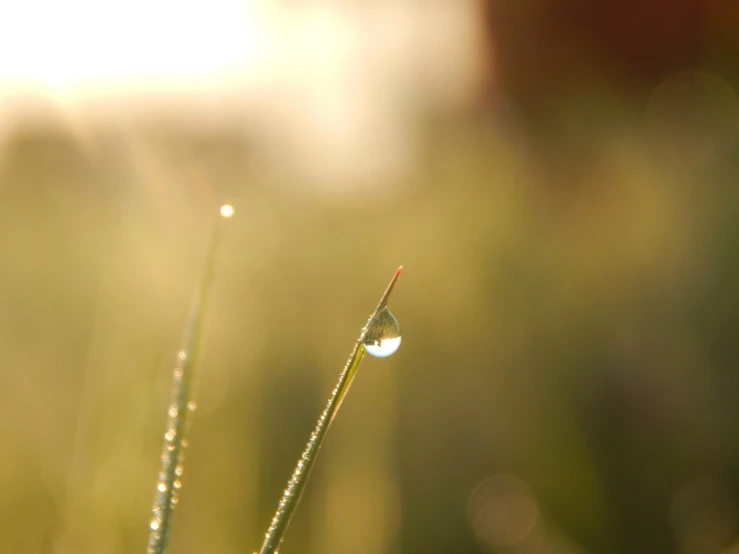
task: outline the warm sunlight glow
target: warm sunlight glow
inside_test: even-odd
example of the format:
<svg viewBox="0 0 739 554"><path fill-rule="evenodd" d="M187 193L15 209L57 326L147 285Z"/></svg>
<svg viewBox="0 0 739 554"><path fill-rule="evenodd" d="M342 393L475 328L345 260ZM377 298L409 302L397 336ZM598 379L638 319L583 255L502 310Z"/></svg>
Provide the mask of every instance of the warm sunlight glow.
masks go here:
<svg viewBox="0 0 739 554"><path fill-rule="evenodd" d="M192 2L129 0L122 2L29 0L0 2L0 116L46 118L37 104L56 109L81 145L93 150L95 139L91 129L100 119L114 120L125 117L175 117L206 125L245 126L267 146L265 154L279 162L286 173L297 174L320 193L365 188L375 199L391 193L410 170L416 153L414 117L428 108L466 103L475 89L478 45L477 0L441 0L431 9L396 3L278 2L274 0L219 0ZM413 98L414 110L408 110L408 98ZM0 142L6 124L0 120Z"/></svg>
<svg viewBox="0 0 739 554"><path fill-rule="evenodd" d="M225 218L229 218L234 214L234 210L232 206L228 204L224 204L220 209L220 214Z"/></svg>
<svg viewBox="0 0 739 554"><path fill-rule="evenodd" d="M56 90L93 86L134 83L153 84L175 80L224 76L245 65L253 65L263 45L265 9L253 0L216 0L206 3L192 3L167 0L152 3L141 0L113 3L102 3L89 0L69 0L59 3L42 0L0 3L0 51L11 54L0 59L0 88L14 90L41 87Z"/></svg>

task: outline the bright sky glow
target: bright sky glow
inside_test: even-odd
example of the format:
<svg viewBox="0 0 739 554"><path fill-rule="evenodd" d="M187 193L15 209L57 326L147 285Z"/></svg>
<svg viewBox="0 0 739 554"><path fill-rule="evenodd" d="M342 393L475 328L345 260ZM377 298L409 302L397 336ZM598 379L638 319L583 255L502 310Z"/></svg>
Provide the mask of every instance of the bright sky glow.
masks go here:
<svg viewBox="0 0 739 554"><path fill-rule="evenodd" d="M257 13L254 0L213 0L209 2L195 2L130 0L120 1L68 0L57 2L50 0L28 0L21 2L0 2L0 87L34 84L54 88L108 81L138 79L155 80L224 74L256 61L261 41L269 31L265 13Z"/></svg>
<svg viewBox="0 0 739 554"><path fill-rule="evenodd" d="M298 172L322 191L370 186L375 197L405 174L414 155L413 131L416 114L430 106L464 103L475 86L478 19L477 0L442 0L428 4L369 2L282 2L278 0L211 0L207 2L168 0L0 0L0 157L4 134L14 119L48 117L37 105L53 107L82 144L95 144L89 129L99 120L117 121L119 114L149 116L150 110L207 124L248 125L271 146L267 152L286 170Z"/></svg>

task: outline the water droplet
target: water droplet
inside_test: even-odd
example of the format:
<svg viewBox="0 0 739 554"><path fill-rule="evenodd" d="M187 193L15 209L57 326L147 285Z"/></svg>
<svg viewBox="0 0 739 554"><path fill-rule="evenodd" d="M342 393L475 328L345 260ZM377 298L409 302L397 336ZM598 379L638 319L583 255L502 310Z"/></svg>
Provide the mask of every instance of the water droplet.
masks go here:
<svg viewBox="0 0 739 554"><path fill-rule="evenodd" d="M166 441L170 441L174 440L175 436L175 430L173 429L169 429L165 435L165 439Z"/></svg>
<svg viewBox="0 0 739 554"><path fill-rule="evenodd" d="M197 403L194 401L190 401L188 404L188 410L193 411L195 411L197 408Z"/></svg>
<svg viewBox="0 0 739 554"><path fill-rule="evenodd" d="M373 319L370 323L365 337L364 344L366 351L371 355L377 357L386 357L391 355L396 352L400 345L401 340L399 323L387 308L383 308Z"/></svg>
<svg viewBox="0 0 739 554"><path fill-rule="evenodd" d="M165 492L167 490L167 486L166 483L162 482L161 482L157 485L157 489L161 492Z"/></svg>
<svg viewBox="0 0 739 554"><path fill-rule="evenodd" d="M150 528L153 530L157 530L161 527L161 522L158 517L157 519L156 517L151 519L150 524Z"/></svg>

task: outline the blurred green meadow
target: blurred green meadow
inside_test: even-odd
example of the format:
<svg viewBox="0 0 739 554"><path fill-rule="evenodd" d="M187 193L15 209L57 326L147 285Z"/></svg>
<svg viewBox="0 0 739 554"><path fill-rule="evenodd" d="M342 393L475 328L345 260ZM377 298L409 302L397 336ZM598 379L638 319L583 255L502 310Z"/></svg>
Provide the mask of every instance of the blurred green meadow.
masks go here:
<svg viewBox="0 0 739 554"><path fill-rule="evenodd" d="M143 83L143 100L58 97L42 87L0 94L0 553L113 554L144 551L170 392L171 373L219 206L228 201L236 211L224 229L206 321L181 498L170 534L169 554L248 553L258 549L288 477L362 327L397 265L406 267L390 303L403 331L400 351L386 359L367 358L331 431L281 549L285 554L644 553L739 553L739 149L738 47L723 11L702 19L700 48L663 29L693 29L690 10L675 10L633 41L623 34L628 16L589 20L571 0L558 12L544 3L469 2L464 22L479 30L472 47L443 25L454 3L421 22L430 44L449 39L449 50L397 49L398 73L390 51L375 58L348 55L312 81L313 70L342 46L323 42L303 75L294 65L280 66L288 85L252 104L239 86L176 101ZM338 30L348 34L358 24L338 8L322 7ZM384 21L428 13L415 6ZM508 21L527 32L514 37L504 31ZM620 49L618 36L634 50L633 60ZM404 71L418 62L426 69L409 77ZM403 84L377 88L386 76Z"/></svg>

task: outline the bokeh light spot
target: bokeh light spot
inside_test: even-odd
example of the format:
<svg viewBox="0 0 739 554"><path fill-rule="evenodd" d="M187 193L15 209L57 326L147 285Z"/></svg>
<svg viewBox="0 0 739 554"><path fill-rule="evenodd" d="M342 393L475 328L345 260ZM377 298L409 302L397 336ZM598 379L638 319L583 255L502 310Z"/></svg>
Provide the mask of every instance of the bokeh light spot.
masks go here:
<svg viewBox="0 0 739 554"><path fill-rule="evenodd" d="M687 552L698 551L704 552L716 551L727 543L736 532L738 517L737 505L734 497L724 486L712 480L705 479L689 482L683 485L676 494L671 507L671 521L676 536Z"/></svg>
<svg viewBox="0 0 739 554"><path fill-rule="evenodd" d="M739 99L734 89L721 77L715 74L702 71L689 71L672 74L655 89L647 109L647 127L652 144L659 154L669 163L684 167L703 167L716 163L733 147L739 134Z"/></svg>
<svg viewBox="0 0 739 554"><path fill-rule="evenodd" d="M510 547L520 544L529 536L535 527L539 518L538 504L529 486L519 478L511 475L494 475L480 482L473 491L467 504L467 515L476 535L484 542L494 546Z"/></svg>

